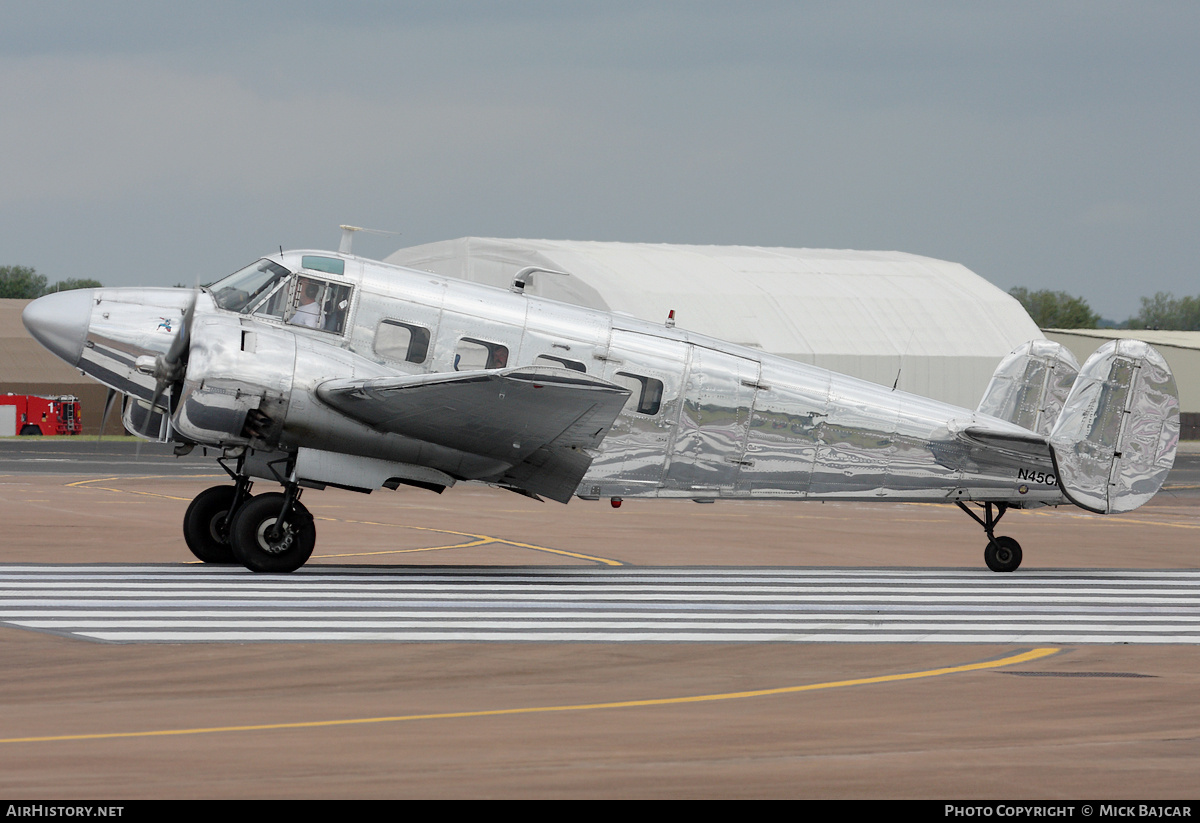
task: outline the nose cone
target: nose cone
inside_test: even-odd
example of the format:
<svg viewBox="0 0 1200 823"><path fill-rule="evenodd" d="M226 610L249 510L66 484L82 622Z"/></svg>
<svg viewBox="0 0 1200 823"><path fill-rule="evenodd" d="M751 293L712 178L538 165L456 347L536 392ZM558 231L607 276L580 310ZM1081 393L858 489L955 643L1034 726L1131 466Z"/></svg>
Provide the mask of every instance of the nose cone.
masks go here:
<svg viewBox="0 0 1200 823"><path fill-rule="evenodd" d="M34 300L24 310L22 316L23 323L32 336L53 353L74 367L79 363L85 342L94 303L94 289L79 289L50 294Z"/></svg>

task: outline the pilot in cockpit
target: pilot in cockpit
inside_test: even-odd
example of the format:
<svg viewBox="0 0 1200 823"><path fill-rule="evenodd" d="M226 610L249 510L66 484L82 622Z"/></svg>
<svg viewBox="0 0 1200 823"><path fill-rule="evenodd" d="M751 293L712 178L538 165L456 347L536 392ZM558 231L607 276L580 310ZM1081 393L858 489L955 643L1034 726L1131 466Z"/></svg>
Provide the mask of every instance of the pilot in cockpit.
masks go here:
<svg viewBox="0 0 1200 823"><path fill-rule="evenodd" d="M313 328L320 328L320 305L318 299L321 292L321 285L313 280L301 279L299 286L299 305L288 322L292 324Z"/></svg>

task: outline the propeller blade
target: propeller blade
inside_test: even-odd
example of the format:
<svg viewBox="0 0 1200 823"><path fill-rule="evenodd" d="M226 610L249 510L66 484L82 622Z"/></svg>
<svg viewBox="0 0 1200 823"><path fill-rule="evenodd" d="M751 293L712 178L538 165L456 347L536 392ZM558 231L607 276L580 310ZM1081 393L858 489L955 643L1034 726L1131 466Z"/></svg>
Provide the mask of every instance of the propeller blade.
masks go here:
<svg viewBox="0 0 1200 823"><path fill-rule="evenodd" d="M162 396L168 382L164 380L159 380L150 403L150 408L143 423L142 432L143 437L150 438L150 425L158 403Z"/></svg>
<svg viewBox="0 0 1200 823"><path fill-rule="evenodd" d="M179 364L183 359L190 343L191 331L197 299L197 290L194 290L189 303L184 312L182 324L166 355L166 362L172 366Z"/></svg>
<svg viewBox="0 0 1200 823"><path fill-rule="evenodd" d="M143 437L149 437L150 424L156 407L167 389L183 378L186 365L186 357L190 344L191 333L199 288L192 291L191 298L183 314L183 321L166 354L157 358L155 365L156 386L150 405L150 409L142 428ZM169 414L169 410L164 410L164 414Z"/></svg>
<svg viewBox="0 0 1200 823"><path fill-rule="evenodd" d="M106 395L106 399L103 411L101 423L97 440L97 445L101 442L107 423L108 418L115 398L118 394L115 389L109 388Z"/></svg>

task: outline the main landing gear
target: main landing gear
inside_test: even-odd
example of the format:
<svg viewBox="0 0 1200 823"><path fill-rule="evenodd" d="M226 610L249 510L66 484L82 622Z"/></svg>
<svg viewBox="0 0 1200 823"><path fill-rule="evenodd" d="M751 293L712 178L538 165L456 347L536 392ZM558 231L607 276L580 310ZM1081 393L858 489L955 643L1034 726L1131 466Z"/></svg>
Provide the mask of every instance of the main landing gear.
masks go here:
<svg viewBox="0 0 1200 823"><path fill-rule="evenodd" d="M249 569L256 572L291 572L303 565L310 557L315 545L315 528L313 516L296 498L298 490L293 484L283 493L270 493L261 495L248 502L236 513L231 526L230 541L235 558Z"/></svg>
<svg viewBox="0 0 1200 823"><path fill-rule="evenodd" d="M994 529L1009 507L1007 503L984 503L985 518L981 518L961 501L955 504L982 526L989 540L984 553L985 564L994 572L1013 572L1020 566L1022 559L1021 545L1013 538L1005 536L994 536ZM997 508L993 518L993 506Z"/></svg>
<svg viewBox="0 0 1200 823"><path fill-rule="evenodd" d="M236 562L229 537L233 516L243 503L250 498L249 489L251 484L247 481L236 486L214 486L200 493L189 506L184 517L183 528L186 545L198 559L206 563L225 564Z"/></svg>
<svg viewBox="0 0 1200 823"><path fill-rule="evenodd" d="M252 484L246 475L230 470L222 465L235 481L235 486L216 486L201 492L193 501L186 512L183 525L185 541L194 555L205 563L239 563L256 572L291 572L303 565L310 557L315 545L315 528L313 516L299 501L299 488L295 482L285 483L285 493L274 492L252 497L250 492Z"/></svg>

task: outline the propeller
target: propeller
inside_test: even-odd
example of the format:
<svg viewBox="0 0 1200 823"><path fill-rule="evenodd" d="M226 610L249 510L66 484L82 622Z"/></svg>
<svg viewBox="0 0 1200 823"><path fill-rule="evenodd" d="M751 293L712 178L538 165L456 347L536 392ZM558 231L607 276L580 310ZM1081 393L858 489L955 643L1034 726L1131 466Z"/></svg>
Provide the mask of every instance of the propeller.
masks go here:
<svg viewBox="0 0 1200 823"><path fill-rule="evenodd" d="M163 395L168 388L181 381L185 375L187 362L186 358L190 345L191 332L198 291L193 291L191 298L183 314L183 321L166 354L157 356L154 361L152 373L156 380L156 387L150 403L150 411L145 420L142 433L144 437L149 438L149 428L153 413Z"/></svg>
<svg viewBox="0 0 1200 823"><path fill-rule="evenodd" d="M105 403L103 411L101 423L97 439L97 449L99 448L99 444L102 440L104 432L106 428L108 418L114 401L119 393L114 389L110 387L107 391Z"/></svg>

